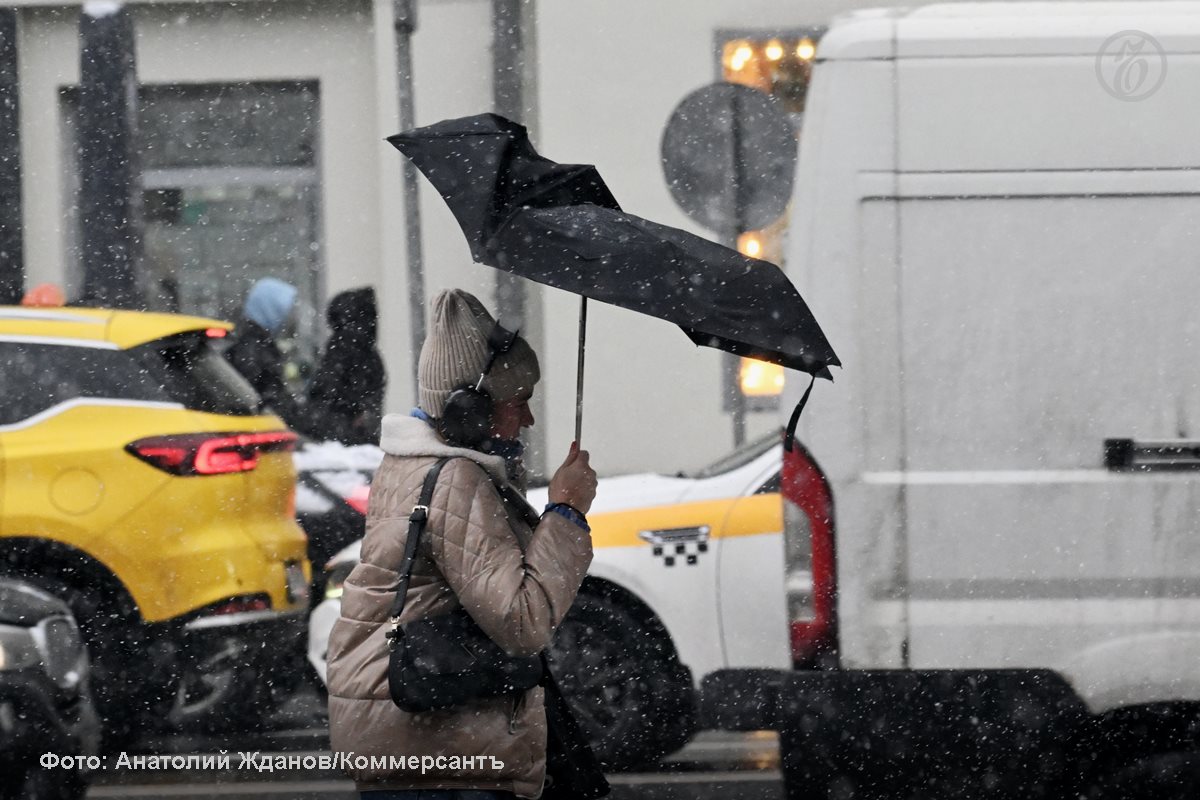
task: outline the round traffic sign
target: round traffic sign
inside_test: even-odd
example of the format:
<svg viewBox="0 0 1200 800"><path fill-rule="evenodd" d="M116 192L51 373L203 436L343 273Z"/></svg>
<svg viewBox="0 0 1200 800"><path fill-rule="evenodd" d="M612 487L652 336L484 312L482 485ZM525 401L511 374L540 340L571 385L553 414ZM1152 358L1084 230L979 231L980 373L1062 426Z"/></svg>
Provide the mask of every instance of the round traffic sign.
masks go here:
<svg viewBox="0 0 1200 800"><path fill-rule="evenodd" d="M777 219L785 209L791 193L797 150L794 128L782 107L771 96L748 86L722 82L706 86L688 95L675 109L665 129L661 147L663 169L671 194L684 212L699 223L720 233L760 229Z"/></svg>

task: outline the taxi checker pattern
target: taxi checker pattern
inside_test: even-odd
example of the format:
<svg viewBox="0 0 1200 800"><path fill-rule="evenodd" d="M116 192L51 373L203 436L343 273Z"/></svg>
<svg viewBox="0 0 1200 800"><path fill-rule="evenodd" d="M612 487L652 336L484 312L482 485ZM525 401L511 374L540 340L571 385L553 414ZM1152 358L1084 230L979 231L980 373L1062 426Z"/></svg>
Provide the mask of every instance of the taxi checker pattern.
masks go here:
<svg viewBox="0 0 1200 800"><path fill-rule="evenodd" d="M658 530L644 530L639 532L639 537L651 544L653 556L662 558L664 566L674 567L678 559L683 558L687 565L697 565L700 554L707 552L710 527L706 525Z"/></svg>

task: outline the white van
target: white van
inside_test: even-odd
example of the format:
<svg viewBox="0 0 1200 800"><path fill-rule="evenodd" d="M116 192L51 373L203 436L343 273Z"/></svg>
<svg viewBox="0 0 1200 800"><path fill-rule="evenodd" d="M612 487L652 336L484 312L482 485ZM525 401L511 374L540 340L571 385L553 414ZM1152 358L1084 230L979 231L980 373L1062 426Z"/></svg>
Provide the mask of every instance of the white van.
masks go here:
<svg viewBox="0 0 1200 800"><path fill-rule="evenodd" d="M824 633L827 670L719 670L703 684L706 716L723 727L780 729L790 797L1023 796L1072 797L1092 786L1098 797L1192 797L1200 786L1200 218L1200 2L954 4L857 13L835 22L821 42L802 131L788 267L846 365L835 386L817 386L799 435L816 459L786 455L783 477L791 572L812 572L817 603L794 602L799 629Z"/></svg>

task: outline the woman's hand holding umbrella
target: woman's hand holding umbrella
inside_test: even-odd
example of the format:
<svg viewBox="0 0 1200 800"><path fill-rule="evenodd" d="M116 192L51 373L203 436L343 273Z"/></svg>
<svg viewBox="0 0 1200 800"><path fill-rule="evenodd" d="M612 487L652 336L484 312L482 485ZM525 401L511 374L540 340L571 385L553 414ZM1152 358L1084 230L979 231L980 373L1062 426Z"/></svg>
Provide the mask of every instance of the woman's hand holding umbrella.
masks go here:
<svg viewBox="0 0 1200 800"><path fill-rule="evenodd" d="M567 505L585 516L589 511L597 490L597 475L589 464L589 451L579 449L579 442L573 442L566 459L555 473L549 484L548 497L550 503Z"/></svg>

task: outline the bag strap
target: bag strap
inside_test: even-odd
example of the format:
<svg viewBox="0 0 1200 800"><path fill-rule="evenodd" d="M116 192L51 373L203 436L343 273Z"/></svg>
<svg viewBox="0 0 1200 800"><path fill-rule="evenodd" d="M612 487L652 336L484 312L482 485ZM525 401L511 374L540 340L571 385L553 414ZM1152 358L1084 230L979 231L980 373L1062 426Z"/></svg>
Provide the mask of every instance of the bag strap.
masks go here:
<svg viewBox="0 0 1200 800"><path fill-rule="evenodd" d="M509 484L497 481L493 479L493 483L502 499L523 518L525 522L531 529L536 528L541 519L541 515L533 508L525 497L515 488Z"/></svg>
<svg viewBox="0 0 1200 800"><path fill-rule="evenodd" d="M394 629L398 631L399 621L405 605L408 588L420 538L426 526L429 515L429 506L439 474L450 458L440 458L425 476L419 498L410 515L408 532L402 565L400 569L401 577L399 581L389 617Z"/></svg>

